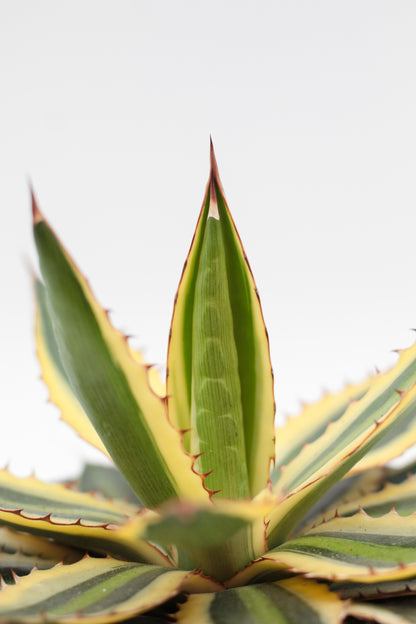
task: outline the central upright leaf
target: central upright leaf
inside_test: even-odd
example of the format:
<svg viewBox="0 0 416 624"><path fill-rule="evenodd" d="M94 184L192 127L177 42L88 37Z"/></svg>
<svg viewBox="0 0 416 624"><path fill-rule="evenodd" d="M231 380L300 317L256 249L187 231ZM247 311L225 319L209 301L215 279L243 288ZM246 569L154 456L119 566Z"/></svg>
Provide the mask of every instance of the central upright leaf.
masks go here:
<svg viewBox="0 0 416 624"><path fill-rule="evenodd" d="M267 336L255 283L243 248L224 197L213 150L211 144L211 172L201 212L177 294L169 342L167 389L169 418L174 425L185 432L184 439L186 450L196 457L195 469L205 476L205 486L218 497L239 498L254 496L267 485L270 463L274 455L273 440L274 405L273 381Z"/></svg>
<svg viewBox="0 0 416 624"><path fill-rule="evenodd" d="M243 416L236 344L234 339L233 324L223 240L214 193L210 197L210 214L207 221L196 282L193 325L192 366L191 447L192 453L199 455L197 465L201 473L212 473L207 477L206 484L212 490L222 490L217 494L229 498L249 497L249 489L244 437Z"/></svg>

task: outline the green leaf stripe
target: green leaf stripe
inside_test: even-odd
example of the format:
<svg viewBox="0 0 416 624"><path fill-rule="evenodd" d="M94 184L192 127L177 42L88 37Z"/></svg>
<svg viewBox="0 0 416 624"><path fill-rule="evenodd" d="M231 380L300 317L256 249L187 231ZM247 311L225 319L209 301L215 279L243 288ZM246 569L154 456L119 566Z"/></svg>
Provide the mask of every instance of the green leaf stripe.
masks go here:
<svg viewBox="0 0 416 624"><path fill-rule="evenodd" d="M149 609L175 595L188 573L153 566L123 562L112 559L100 559L86 558L81 561L67 566L59 566L46 571L35 571L27 577L22 578L15 587L8 587L0 594L0 619L18 619L24 622L26 618L31 622L43 621L47 618L56 621L64 620L69 623L81 621L92 622L114 622Z"/></svg>
<svg viewBox="0 0 416 624"><path fill-rule="evenodd" d="M35 284L37 303L39 307L40 320L45 347L46 347L62 380L70 387L70 383L68 377L62 364L51 322L47 302L46 288L40 280L36 279Z"/></svg>
<svg viewBox="0 0 416 624"><path fill-rule="evenodd" d="M226 498L246 498L250 495L246 459L240 382L238 372L238 360L236 346L233 335L233 322L228 289L228 283L220 220L208 216L196 283L193 325L193 350L191 430L191 453L198 457L196 467L199 472L206 475L205 484L211 491L218 491L217 495Z"/></svg>
<svg viewBox="0 0 416 624"><path fill-rule="evenodd" d="M416 562L416 536L394 536L394 544L390 544L393 536L364 533L358 535L351 533L342 534L325 532L321 534L317 533L309 537L296 538L288 543L272 551L273 553L280 552L295 552L314 555L324 558L339 560L348 563L370 567L374 569Z"/></svg>
<svg viewBox="0 0 416 624"><path fill-rule="evenodd" d="M35 279L36 300L37 304L36 313L35 331L37 354L42 373L42 378L48 387L50 401L56 405L61 413L61 419L68 424L84 439L109 457L107 451L73 391L70 381L63 365L54 333L52 321L48 307L46 288L39 279Z"/></svg>
<svg viewBox="0 0 416 624"><path fill-rule="evenodd" d="M267 332L264 323L257 289L245 254L220 186L215 183L216 197L225 246L231 308L233 312L233 323L235 342L237 348L239 365L238 372L241 389L241 402L243 410L246 454L251 496L255 495L266 486L269 476L270 465L274 455L274 414L275 410L273 388L273 376L270 358ZM232 252L237 248L239 253Z"/></svg>

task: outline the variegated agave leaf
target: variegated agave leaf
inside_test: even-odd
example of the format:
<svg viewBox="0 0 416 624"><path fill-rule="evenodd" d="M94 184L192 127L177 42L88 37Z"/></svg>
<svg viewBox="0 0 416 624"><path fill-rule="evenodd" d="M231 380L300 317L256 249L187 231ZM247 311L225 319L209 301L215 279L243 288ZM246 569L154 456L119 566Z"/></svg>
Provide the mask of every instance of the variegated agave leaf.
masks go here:
<svg viewBox="0 0 416 624"><path fill-rule="evenodd" d="M36 342L43 378L64 420L115 464L103 467L87 466L79 479L71 484L45 484L32 477L21 479L0 470L0 568L4 583L0 596L0 624L104 624L114 622L176 622L184 624L267 624L271 622L329 624L361 620L390 624L416 622L414 602L416 571L416 464L393 470L383 465L416 441L416 345L402 351L395 367L307 406L300 415L275 430L273 383L268 341L256 286L245 253L226 202L211 142L211 170L202 208L177 292L169 341L166 385L139 352L132 350L126 337L111 325L107 313L94 298L88 283L33 200L34 233L43 278L36 279Z"/></svg>
<svg viewBox="0 0 416 624"><path fill-rule="evenodd" d="M205 484L221 496L235 498L246 498L258 494L268 483L270 463L274 457L273 436L274 406L273 383L268 341L256 286L244 251L226 202L211 142L211 172L197 226L176 297L169 342L167 388L170 419L179 427L188 432L185 436L185 447L198 456L197 465L201 472L207 475Z"/></svg>

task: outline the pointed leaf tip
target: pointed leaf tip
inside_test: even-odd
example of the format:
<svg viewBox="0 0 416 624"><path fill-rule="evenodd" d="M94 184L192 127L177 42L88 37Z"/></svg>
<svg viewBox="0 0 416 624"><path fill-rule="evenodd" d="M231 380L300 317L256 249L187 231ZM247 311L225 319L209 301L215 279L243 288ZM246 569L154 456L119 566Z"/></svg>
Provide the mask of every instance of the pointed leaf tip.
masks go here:
<svg viewBox="0 0 416 624"><path fill-rule="evenodd" d="M44 218L39 208L34 192L32 185L30 184L31 203L32 207L33 223L34 226L40 222L44 221Z"/></svg>
<svg viewBox="0 0 416 624"><path fill-rule="evenodd" d="M213 217L219 221L219 217L217 201L217 189L224 198L224 192L220 178L212 140L210 136L210 176L208 185L209 187L210 197L209 216Z"/></svg>

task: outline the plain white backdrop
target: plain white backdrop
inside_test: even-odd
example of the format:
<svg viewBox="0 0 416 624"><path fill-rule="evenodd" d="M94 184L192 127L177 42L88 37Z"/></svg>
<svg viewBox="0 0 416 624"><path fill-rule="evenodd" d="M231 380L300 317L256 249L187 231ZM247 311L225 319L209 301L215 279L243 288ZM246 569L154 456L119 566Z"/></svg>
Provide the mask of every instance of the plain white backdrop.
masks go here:
<svg viewBox="0 0 416 624"><path fill-rule="evenodd" d="M416 72L416 3L412 0L209 0L36 0L0 0L0 155L1 267L0 346L1 413L0 462L20 476L34 471L44 479L73 477L85 460L103 461L60 421L58 410L49 404L34 353L32 292L26 264L36 265L29 214L28 177L32 181L42 209L88 278L101 304L112 309L114 325L134 336L133 344L143 349L149 361L164 365L173 299L202 201L209 165L209 134L213 136L222 182L257 282L270 338L279 417L298 411L301 401L316 400L325 388L334 391L396 361L392 349L409 345L414 338L408 328L416 326Z"/></svg>

